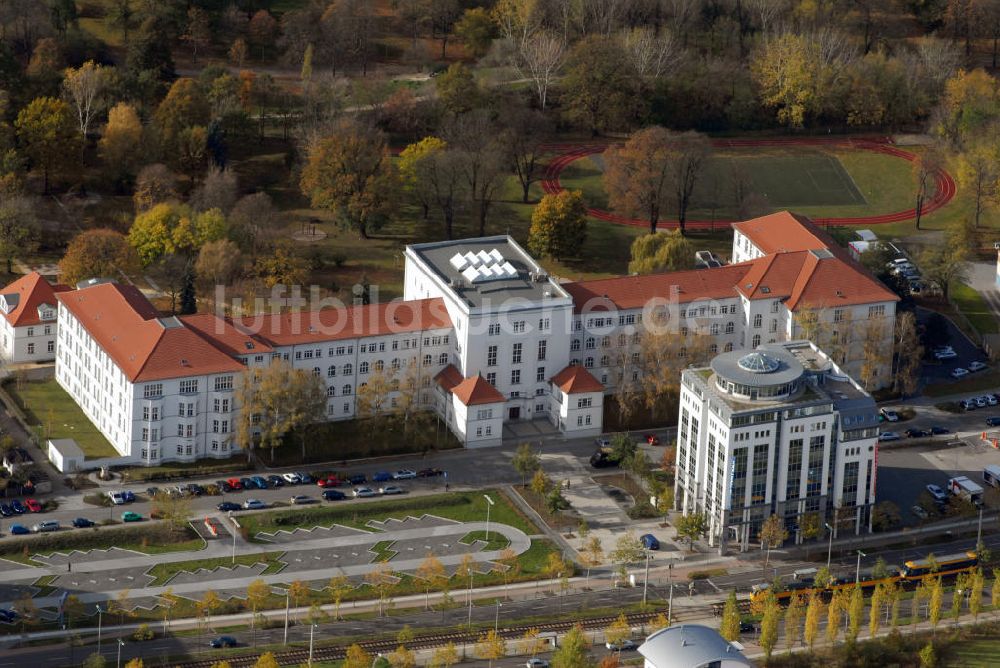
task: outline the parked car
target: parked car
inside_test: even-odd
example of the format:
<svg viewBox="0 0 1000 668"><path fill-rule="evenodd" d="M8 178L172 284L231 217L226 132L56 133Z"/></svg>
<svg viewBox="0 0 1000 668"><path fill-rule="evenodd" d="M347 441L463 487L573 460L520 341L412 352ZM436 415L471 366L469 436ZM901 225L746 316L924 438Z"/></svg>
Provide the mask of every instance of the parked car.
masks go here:
<svg viewBox="0 0 1000 668"><path fill-rule="evenodd" d="M243 505L245 509L253 510L258 509L265 509L269 507L267 503L257 499L250 498L245 501Z"/></svg>
<svg viewBox="0 0 1000 668"><path fill-rule="evenodd" d="M937 351L933 353L934 357L938 360L942 360L953 359L958 357L957 353L953 350L950 349L946 350Z"/></svg>
<svg viewBox="0 0 1000 668"><path fill-rule="evenodd" d="M13 535L25 535L30 534L30 530L26 527L20 524L12 524L10 527L10 533Z"/></svg>
<svg viewBox="0 0 1000 668"><path fill-rule="evenodd" d="M313 497L306 495L295 495L290 498L290 503L293 505L301 505L313 503L316 501Z"/></svg>
<svg viewBox="0 0 1000 668"><path fill-rule="evenodd" d="M947 495L943 489L938 486L934 484L929 484L925 486L928 492L929 492L936 502L941 503L945 502L947 499Z"/></svg>
<svg viewBox="0 0 1000 668"><path fill-rule="evenodd" d="M215 648L229 648L238 646L237 640L231 636L224 635L213 639L209 642L210 647Z"/></svg>
<svg viewBox="0 0 1000 668"><path fill-rule="evenodd" d="M550 664L547 660L535 657L527 660L526 665L525 663L526 668L549 668Z"/></svg>
<svg viewBox="0 0 1000 668"><path fill-rule="evenodd" d="M130 522L138 522L143 520L142 515L136 512L130 511L124 511L121 516L122 521L127 523Z"/></svg>
<svg viewBox="0 0 1000 668"><path fill-rule="evenodd" d="M364 474L351 474L348 479L351 485L362 485L367 483L367 476Z"/></svg>
<svg viewBox="0 0 1000 668"><path fill-rule="evenodd" d="M883 442L893 441L900 440L901 436L897 433L892 431L888 431L879 433L879 440Z"/></svg>
<svg viewBox="0 0 1000 668"><path fill-rule="evenodd" d="M217 509L222 512L232 512L241 510L242 506L238 503L234 502L226 501L218 504Z"/></svg>
<svg viewBox="0 0 1000 668"><path fill-rule="evenodd" d="M254 483L250 477L244 477L240 479L241 486L245 490L251 490L257 488L257 487Z"/></svg>
<svg viewBox="0 0 1000 668"><path fill-rule="evenodd" d="M368 487L358 487L353 490L353 495L357 498L368 498L377 496L378 494L376 491Z"/></svg>
<svg viewBox="0 0 1000 668"><path fill-rule="evenodd" d="M880 409L880 413L885 420L891 422L896 422L899 420L899 416L897 412L886 408Z"/></svg>
<svg viewBox="0 0 1000 668"><path fill-rule="evenodd" d="M36 533L59 531L60 527L59 522L55 520L47 520L34 525L32 529Z"/></svg>
<svg viewBox="0 0 1000 668"><path fill-rule="evenodd" d="M24 503L28 510L33 513L38 513L42 512L42 505L38 501L33 498L27 498Z"/></svg>
<svg viewBox="0 0 1000 668"><path fill-rule="evenodd" d="M313 477L310 474L302 472L298 472L299 479L302 484L312 484L314 481Z"/></svg>
<svg viewBox="0 0 1000 668"><path fill-rule="evenodd" d="M941 435L951 433L951 431L945 428L940 426L934 425L929 428L930 433L933 435Z"/></svg>
<svg viewBox="0 0 1000 668"><path fill-rule="evenodd" d="M628 651L635 650L639 647L636 642L629 639L625 639L615 643L606 641L605 646L608 650L615 651Z"/></svg>
<svg viewBox="0 0 1000 668"><path fill-rule="evenodd" d="M190 494L194 496L203 496L206 492L205 488L202 485L194 483L190 483L187 485L187 489Z"/></svg>
<svg viewBox="0 0 1000 668"><path fill-rule="evenodd" d="M444 473L441 469L435 468L425 468L417 471L417 477L435 477L440 476Z"/></svg>
<svg viewBox="0 0 1000 668"><path fill-rule="evenodd" d="M740 621L739 632L742 633L757 633L757 625L752 622Z"/></svg>
<svg viewBox="0 0 1000 668"><path fill-rule="evenodd" d="M992 416L987 418L986 419L986 426L1000 426L1000 417L996 416Z"/></svg>
<svg viewBox="0 0 1000 668"><path fill-rule="evenodd" d="M402 469L397 471L392 474L392 479L397 480L412 479L417 477L417 473L415 471L406 469Z"/></svg>
<svg viewBox="0 0 1000 668"><path fill-rule="evenodd" d="M642 543L644 548L648 550L660 550L660 544L658 540L654 535L648 533L641 536L640 539Z"/></svg>
<svg viewBox="0 0 1000 668"><path fill-rule="evenodd" d="M282 473L282 477L287 484L296 485L302 482L301 478L298 473L292 472Z"/></svg>
<svg viewBox="0 0 1000 668"><path fill-rule="evenodd" d="M404 494L405 490L398 486L390 485L392 486L388 486L380 488L379 493L383 495L395 495Z"/></svg>
<svg viewBox="0 0 1000 668"><path fill-rule="evenodd" d="M276 474L272 474L267 476L267 480L270 485L275 488L281 487L285 485L285 480L280 476Z"/></svg>
<svg viewBox="0 0 1000 668"><path fill-rule="evenodd" d="M146 496L151 499L161 492L160 488L155 486L147 488L145 492Z"/></svg>
<svg viewBox="0 0 1000 668"><path fill-rule="evenodd" d="M221 492L225 492L227 493L233 491L228 481L224 480L218 480L213 483Z"/></svg>
<svg viewBox="0 0 1000 668"><path fill-rule="evenodd" d="M14 623L18 619L19 615L13 610L9 609L0 609L0 622L10 624Z"/></svg>
<svg viewBox="0 0 1000 668"><path fill-rule="evenodd" d="M262 476L258 475L256 476L252 476L251 480L258 489L267 489L269 486L266 479Z"/></svg>
<svg viewBox="0 0 1000 668"><path fill-rule="evenodd" d="M72 522L72 526L75 528L88 528L94 526L95 523L91 520L81 517L77 517Z"/></svg>
<svg viewBox="0 0 1000 668"><path fill-rule="evenodd" d="M969 371L962 367L958 367L949 374L954 378L962 378L968 375Z"/></svg>
<svg viewBox="0 0 1000 668"><path fill-rule="evenodd" d="M239 478L232 478L225 481L231 489L227 491L238 491L244 488Z"/></svg>
<svg viewBox="0 0 1000 668"><path fill-rule="evenodd" d="M113 505L123 505L125 502L123 494L121 491L108 491L107 495L110 499Z"/></svg>
<svg viewBox="0 0 1000 668"><path fill-rule="evenodd" d="M655 434L646 434L644 437L648 445L655 446L660 445L660 441L659 437Z"/></svg>
<svg viewBox="0 0 1000 668"><path fill-rule="evenodd" d="M347 496L342 492L335 489L326 489L322 494L323 499L329 501L333 501L344 500Z"/></svg>
<svg viewBox="0 0 1000 668"><path fill-rule="evenodd" d="M923 507L918 505L913 505L910 510L913 515L920 519L926 519L930 516Z"/></svg>
<svg viewBox="0 0 1000 668"><path fill-rule="evenodd" d="M998 400L994 394L988 394L983 396L989 406L995 406L999 404Z"/></svg>
<svg viewBox="0 0 1000 668"><path fill-rule="evenodd" d="M968 366L968 370L971 372L975 372L987 369L988 365L982 362L978 361L972 361Z"/></svg>
<svg viewBox="0 0 1000 668"><path fill-rule="evenodd" d="M322 488L331 487L335 487L340 485L342 481L337 477L332 475L327 477L319 478L316 482L317 486Z"/></svg>
<svg viewBox="0 0 1000 668"><path fill-rule="evenodd" d="M370 480L373 482L383 482L388 481L392 479L392 475L388 472L382 471L374 473Z"/></svg>
<svg viewBox="0 0 1000 668"><path fill-rule="evenodd" d="M987 399L981 396L979 397L975 397L971 399L976 403L977 407L983 408L989 406Z"/></svg>
<svg viewBox="0 0 1000 668"><path fill-rule="evenodd" d="M5 503L0 503L0 514L4 517L9 517L15 514L13 510L9 504Z"/></svg>
<svg viewBox="0 0 1000 668"><path fill-rule="evenodd" d="M125 503L132 503L136 501L136 497L133 491L127 490L123 490L121 493L123 499Z"/></svg>
<svg viewBox="0 0 1000 668"><path fill-rule="evenodd" d="M19 500L15 499L10 502L10 506L14 513L19 515L27 512L27 509Z"/></svg>
<svg viewBox="0 0 1000 668"><path fill-rule="evenodd" d="M904 434L907 438L921 438L929 436L930 432L924 429L910 428L905 431Z"/></svg>
<svg viewBox="0 0 1000 668"><path fill-rule="evenodd" d="M606 437L599 437L594 440L599 448L611 447L611 442L610 438Z"/></svg>

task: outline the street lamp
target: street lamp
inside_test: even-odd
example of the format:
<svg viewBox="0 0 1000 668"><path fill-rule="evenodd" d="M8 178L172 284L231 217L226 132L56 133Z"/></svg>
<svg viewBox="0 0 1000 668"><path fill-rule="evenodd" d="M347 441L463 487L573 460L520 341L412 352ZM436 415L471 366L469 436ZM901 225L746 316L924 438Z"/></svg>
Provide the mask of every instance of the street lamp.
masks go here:
<svg viewBox="0 0 1000 668"><path fill-rule="evenodd" d="M494 502L489 495L485 494L483 496L488 503L487 509L486 520L486 541L488 544L490 537L489 538L490 530L490 512L491 508L494 504Z"/></svg>
<svg viewBox="0 0 1000 668"><path fill-rule="evenodd" d="M371 668L374 668L375 664L384 656L380 653L377 654L377 655L373 657L373 662L372 660Z"/></svg>
<svg viewBox="0 0 1000 668"><path fill-rule="evenodd" d="M828 523L824 523L824 525L828 531L829 540L828 545L828 549L827 570L829 570L831 564L832 548L832 543L834 532L833 527Z"/></svg>
<svg viewBox="0 0 1000 668"><path fill-rule="evenodd" d="M495 624L494 628L495 634L498 633L498 627L499 613L502 606L501 602L497 599L496 605Z"/></svg>
<svg viewBox="0 0 1000 668"><path fill-rule="evenodd" d="M856 585L860 580L860 566L861 558L868 555L861 551L862 550L857 550L857 554L858 556L857 560L856 579Z"/></svg>
<svg viewBox="0 0 1000 668"><path fill-rule="evenodd" d="M97 607L98 617L97 646L97 654L100 654L102 631L102 615L103 611L100 605L98 603Z"/></svg>
<svg viewBox="0 0 1000 668"><path fill-rule="evenodd" d="M977 531L977 538L976 547L977 551L981 551L981 539L982 529L983 511L983 507L979 507L979 513Z"/></svg>
<svg viewBox="0 0 1000 668"><path fill-rule="evenodd" d="M645 569L643 585L643 592L642 605L645 606L647 602L648 578L649 571L650 553L650 549L645 549Z"/></svg>
<svg viewBox="0 0 1000 668"><path fill-rule="evenodd" d="M311 668L313 659L313 645L314 631L317 625L316 623L313 623L310 628L309 645L309 651L307 665Z"/></svg>
<svg viewBox="0 0 1000 668"><path fill-rule="evenodd" d="M117 668L121 668L121 648L125 645L124 641L119 638L118 640L117 659Z"/></svg>
<svg viewBox="0 0 1000 668"><path fill-rule="evenodd" d="M284 626L283 643L286 647L288 643L289 612L290 604L290 589L286 589L286 604L284 620Z"/></svg>
<svg viewBox="0 0 1000 668"><path fill-rule="evenodd" d="M668 625L672 623L672 611L673 589L672 575L673 561L668 562L669 595L668 604L668 613L667 617Z"/></svg>

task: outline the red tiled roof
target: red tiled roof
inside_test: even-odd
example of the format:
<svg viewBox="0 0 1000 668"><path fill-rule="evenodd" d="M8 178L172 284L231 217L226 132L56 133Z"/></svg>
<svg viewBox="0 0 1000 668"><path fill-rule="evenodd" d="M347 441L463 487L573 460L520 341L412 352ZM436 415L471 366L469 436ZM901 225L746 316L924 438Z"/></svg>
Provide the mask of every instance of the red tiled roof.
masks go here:
<svg viewBox="0 0 1000 668"><path fill-rule="evenodd" d="M230 355L241 356L268 353L272 352L273 348L258 337L253 336L235 323L229 318L223 318L211 313L185 315L179 318L187 327L211 344Z"/></svg>
<svg viewBox="0 0 1000 668"><path fill-rule="evenodd" d="M732 223L732 227L746 236L765 254L831 248L837 246L836 242L807 218L786 211L782 211L746 221Z"/></svg>
<svg viewBox="0 0 1000 668"><path fill-rule="evenodd" d="M623 310L642 308L653 298L668 298L676 287L679 302L684 303L702 299L720 299L735 297L735 287L752 267L750 262L713 268L584 281L561 285L573 298L575 312L619 309Z"/></svg>
<svg viewBox="0 0 1000 668"><path fill-rule="evenodd" d="M2 314L13 327L41 324L41 320L38 313L38 308L43 304L50 304L55 311L56 303L55 293L71 290L70 286L60 285L51 285L37 272L30 272L1 289L0 294L6 295L17 294L17 305L8 313Z"/></svg>
<svg viewBox="0 0 1000 668"><path fill-rule="evenodd" d="M465 379L451 389L452 394L467 406L483 404L500 403L505 401L504 396L479 374Z"/></svg>
<svg viewBox="0 0 1000 668"><path fill-rule="evenodd" d="M604 386L588 371L584 367L576 365L566 367L550 379L550 382L561 389L565 394L571 394L597 392L603 392Z"/></svg>
<svg viewBox="0 0 1000 668"><path fill-rule="evenodd" d="M433 379L447 392L451 392L453 388L461 383L464 379L462 375L453 364L449 364L440 371Z"/></svg>
<svg viewBox="0 0 1000 668"><path fill-rule="evenodd" d="M95 340L132 382L143 382L189 376L241 371L244 366L203 339L176 318L160 318L155 308L136 288L112 283L100 283L57 296L59 300L81 323Z"/></svg>
<svg viewBox="0 0 1000 668"><path fill-rule="evenodd" d="M426 330L451 328L452 324L443 301L440 297L422 300L398 301L342 308L331 308L315 311L297 312L244 317L237 323L240 329L273 346L290 345Z"/></svg>

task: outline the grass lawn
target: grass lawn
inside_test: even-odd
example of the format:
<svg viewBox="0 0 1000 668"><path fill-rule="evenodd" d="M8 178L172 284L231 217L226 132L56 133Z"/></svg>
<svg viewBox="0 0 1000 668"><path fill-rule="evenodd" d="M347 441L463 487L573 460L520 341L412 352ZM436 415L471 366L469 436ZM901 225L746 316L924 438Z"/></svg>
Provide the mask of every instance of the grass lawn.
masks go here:
<svg viewBox="0 0 1000 668"><path fill-rule="evenodd" d="M478 540L486 541L487 545L483 550L490 551L502 550L509 546L510 542L506 537L491 530L488 537L485 531L471 531L458 541L463 544L469 545Z"/></svg>
<svg viewBox="0 0 1000 668"><path fill-rule="evenodd" d="M16 382L6 383L5 388L24 412L30 425L37 427L36 432L41 440L70 438L74 439L87 458L118 457L118 453L114 448L85 415L82 410L58 384L54 379L43 381L22 383L19 390Z"/></svg>
<svg viewBox="0 0 1000 668"><path fill-rule="evenodd" d="M965 668L990 668L997 665L997 658L1000 653L1000 639L979 639L975 640L968 640L954 644L949 650L947 656L941 665Z"/></svg>
<svg viewBox="0 0 1000 668"><path fill-rule="evenodd" d="M998 325L995 317L980 293L971 287L961 282L952 282L949 293L952 302L963 315L968 319L970 323L981 335L998 333Z"/></svg>
<svg viewBox="0 0 1000 668"><path fill-rule="evenodd" d="M133 525L95 528L90 530L56 532L30 537L6 539L0 552L0 558L38 566L30 560L30 555L45 555L73 550L83 551L115 547L147 554L159 554L188 551L195 552L205 548L205 541L189 529L182 532L172 532L162 525L144 525Z"/></svg>
<svg viewBox="0 0 1000 668"><path fill-rule="evenodd" d="M193 572L199 569L213 569L221 567L230 567L234 564L231 558L209 558L188 561L164 563L158 564L147 572L156 579L148 586L160 586L165 584L176 574L184 571ZM260 563L268 564L262 575L266 575L279 572L285 565L278 559L285 553L281 552L271 552L258 554L236 555L236 565L250 566Z"/></svg>
<svg viewBox="0 0 1000 668"><path fill-rule="evenodd" d="M926 396L937 397L958 394L971 393L1000 386L1000 371L989 370L977 374L973 374L960 381L952 382L945 381L927 385L923 391Z"/></svg>
<svg viewBox="0 0 1000 668"><path fill-rule="evenodd" d="M483 497L483 493L490 494L496 504L491 511L491 522L506 524L519 529L530 535L539 533L539 529L518 511L510 502L503 493L497 490L486 490L479 492L458 492L367 503L357 503L347 500L331 506L321 506L241 516L241 523L251 541L259 533L293 529L297 527L329 526L335 524L370 530L367 521L430 514L458 521L485 521L487 503Z"/></svg>

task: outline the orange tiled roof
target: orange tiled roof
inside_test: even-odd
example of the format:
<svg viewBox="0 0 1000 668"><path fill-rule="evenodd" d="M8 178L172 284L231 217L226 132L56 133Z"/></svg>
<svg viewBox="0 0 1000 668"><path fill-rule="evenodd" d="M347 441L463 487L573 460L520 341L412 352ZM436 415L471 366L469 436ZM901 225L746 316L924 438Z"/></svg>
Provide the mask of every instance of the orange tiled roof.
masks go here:
<svg viewBox="0 0 1000 668"><path fill-rule="evenodd" d="M210 344L176 318L161 318L156 310L137 288L112 283L102 283L58 295L58 299L80 322L95 340L132 382L143 382L190 376L242 371L243 366L227 354Z"/></svg>
<svg viewBox="0 0 1000 668"><path fill-rule="evenodd" d="M253 336L235 323L229 318L223 318L211 313L185 315L179 318L185 325L208 342L232 356L242 356L267 353L273 352L273 348L258 337Z"/></svg>
<svg viewBox="0 0 1000 668"><path fill-rule="evenodd" d="M565 394L571 394L597 392L603 392L604 386L588 371L584 367L576 365L566 367L550 379L550 382L561 389Z"/></svg>
<svg viewBox="0 0 1000 668"><path fill-rule="evenodd" d="M745 235L765 254L811 250L836 247L836 242L807 218L787 211L782 211L746 221L732 223L732 227Z"/></svg>
<svg viewBox="0 0 1000 668"><path fill-rule="evenodd" d="M447 392L451 392L453 388L461 383L464 379L462 375L459 371L453 364L449 364L440 371L433 379Z"/></svg>
<svg viewBox="0 0 1000 668"><path fill-rule="evenodd" d="M2 314L12 326L16 327L40 324L41 320L38 313L38 308L43 304L49 304L55 309L57 303L55 297L56 293L68 291L70 287L63 285L51 285L37 272L33 271L12 282L0 290L0 294L6 295L17 294L17 304L10 312Z"/></svg>
<svg viewBox="0 0 1000 668"><path fill-rule="evenodd" d="M244 317L237 323L241 331L252 333L254 338L275 346L302 344L352 338L437 329L451 328L452 324L442 298L431 298L422 300L396 301L360 306Z"/></svg>
<svg viewBox="0 0 1000 668"><path fill-rule="evenodd" d="M504 396L479 374L465 379L451 389L451 393L466 406L505 402Z"/></svg>

